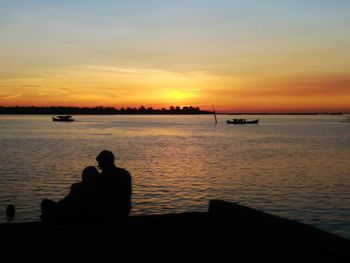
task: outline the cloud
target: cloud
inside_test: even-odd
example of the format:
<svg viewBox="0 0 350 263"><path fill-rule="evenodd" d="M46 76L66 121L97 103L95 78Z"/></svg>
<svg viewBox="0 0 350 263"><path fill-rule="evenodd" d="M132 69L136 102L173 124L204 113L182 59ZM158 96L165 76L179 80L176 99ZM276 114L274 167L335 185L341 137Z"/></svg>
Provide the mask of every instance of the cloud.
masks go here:
<svg viewBox="0 0 350 263"><path fill-rule="evenodd" d="M0 95L0 99L5 100L9 100L23 96L20 94L16 94L14 95Z"/></svg>
<svg viewBox="0 0 350 263"><path fill-rule="evenodd" d="M350 96L350 76L341 76L333 75L331 76L295 76L295 77L282 80L277 80L275 81L271 80L261 86L256 92L256 94L267 96L275 96L298 97L306 97L329 96Z"/></svg>
<svg viewBox="0 0 350 263"><path fill-rule="evenodd" d="M0 85L0 88L5 88L9 89L14 88L41 88L41 86L35 85Z"/></svg>
<svg viewBox="0 0 350 263"><path fill-rule="evenodd" d="M249 79L237 86L233 80L232 83L227 82L223 87L215 88L207 88L203 90L204 93L209 94L214 94L217 96L233 96L249 98L264 97L303 97L308 98L313 97L336 96L350 96L350 76L345 75L341 75L319 76L313 75L311 76L267 77L263 78L260 77Z"/></svg>

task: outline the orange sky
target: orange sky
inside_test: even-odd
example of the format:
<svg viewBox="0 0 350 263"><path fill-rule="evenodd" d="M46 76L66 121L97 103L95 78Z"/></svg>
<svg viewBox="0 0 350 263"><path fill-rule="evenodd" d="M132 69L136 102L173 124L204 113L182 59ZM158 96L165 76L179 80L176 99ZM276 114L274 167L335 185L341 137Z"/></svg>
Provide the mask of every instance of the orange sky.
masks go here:
<svg viewBox="0 0 350 263"><path fill-rule="evenodd" d="M350 10L350 4L346 1L283 1L279 4L272 0L258 1L142 1L131 3L88 1L63 1L58 4L32 0L21 3L4 0L0 4L0 106L14 105L111 106L119 108L128 106L167 107L174 105L194 105L209 110L213 103L218 112L259 112L350 111L350 35L348 29L350 19L346 10Z"/></svg>

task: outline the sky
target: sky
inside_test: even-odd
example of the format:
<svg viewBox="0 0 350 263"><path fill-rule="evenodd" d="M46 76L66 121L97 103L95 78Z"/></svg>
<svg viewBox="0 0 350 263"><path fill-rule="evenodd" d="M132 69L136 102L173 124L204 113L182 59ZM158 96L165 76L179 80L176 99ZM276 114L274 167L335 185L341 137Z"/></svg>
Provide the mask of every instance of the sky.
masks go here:
<svg viewBox="0 0 350 263"><path fill-rule="evenodd" d="M24 105L45 106L112 106L117 108L131 106L163 107L191 105L209 109L213 103L218 112L329 112L350 111L350 0L146 0L113 1L83 0L0 0L0 106Z"/></svg>

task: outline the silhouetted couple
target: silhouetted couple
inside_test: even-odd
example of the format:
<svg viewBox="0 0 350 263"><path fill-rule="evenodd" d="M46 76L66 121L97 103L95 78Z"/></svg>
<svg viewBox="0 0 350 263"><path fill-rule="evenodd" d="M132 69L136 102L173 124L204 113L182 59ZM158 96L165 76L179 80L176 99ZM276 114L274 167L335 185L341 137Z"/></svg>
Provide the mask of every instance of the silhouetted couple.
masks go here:
<svg viewBox="0 0 350 263"><path fill-rule="evenodd" d="M82 181L77 183L72 184L69 194L64 198L57 202L51 200L45 199L41 202L42 221L55 222L74 223L122 222L126 220L131 209L131 196L132 190L130 173L126 170L115 166L113 153L109 151L103 150L96 158L99 167L102 171L100 174L94 166L86 167L82 173Z"/></svg>

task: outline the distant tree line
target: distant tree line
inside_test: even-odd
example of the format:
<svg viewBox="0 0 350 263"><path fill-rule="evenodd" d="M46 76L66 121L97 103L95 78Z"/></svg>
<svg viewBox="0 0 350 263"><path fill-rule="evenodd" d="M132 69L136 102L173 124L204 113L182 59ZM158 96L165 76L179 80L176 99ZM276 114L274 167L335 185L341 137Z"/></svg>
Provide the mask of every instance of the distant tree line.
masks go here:
<svg viewBox="0 0 350 263"><path fill-rule="evenodd" d="M142 106L138 108L134 107L121 108L119 109L112 107L105 107L101 106L95 107L73 107L53 106L49 107L27 106L0 106L0 114L40 114L63 115L72 114L79 115L103 115L126 114L209 114L213 112L201 110L199 107L186 106L184 107L176 106L172 106L168 109L163 108L159 109L155 109L152 107L147 107Z"/></svg>

